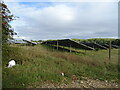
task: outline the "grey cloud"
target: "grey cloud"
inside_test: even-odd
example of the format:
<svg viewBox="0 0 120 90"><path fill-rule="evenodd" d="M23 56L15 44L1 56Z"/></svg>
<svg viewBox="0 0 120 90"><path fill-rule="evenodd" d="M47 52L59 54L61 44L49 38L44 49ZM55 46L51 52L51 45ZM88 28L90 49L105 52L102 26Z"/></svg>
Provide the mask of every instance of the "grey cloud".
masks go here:
<svg viewBox="0 0 120 90"><path fill-rule="evenodd" d="M68 3L70 4L64 3L58 3L53 6L51 5L50 7L50 5L41 9L42 8L28 7L27 5L27 8L23 5L17 3L16 5L16 8L14 8L10 6L14 13L18 14L20 18L18 24L18 21L14 21L17 23L12 23L16 25L16 31L20 32L17 34L20 36L28 37L31 39L47 39L66 38L85 38L104 37L116 37L116 36L118 32L117 19L118 21L117 14L117 3ZM23 21L25 23L22 25Z"/></svg>

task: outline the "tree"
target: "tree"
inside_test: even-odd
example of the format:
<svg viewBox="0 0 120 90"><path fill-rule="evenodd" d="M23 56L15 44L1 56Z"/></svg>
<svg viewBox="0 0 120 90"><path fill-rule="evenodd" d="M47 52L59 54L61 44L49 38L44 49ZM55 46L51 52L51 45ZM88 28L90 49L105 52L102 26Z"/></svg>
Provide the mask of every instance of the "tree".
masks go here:
<svg viewBox="0 0 120 90"><path fill-rule="evenodd" d="M16 34L12 28L11 30L11 25L9 23L14 20L15 20L16 17L13 15L11 13L7 6L7 4L6 6L4 2L0 2L0 16L2 19L2 43L4 44L8 42L8 40L13 39L13 35Z"/></svg>
<svg viewBox="0 0 120 90"><path fill-rule="evenodd" d="M4 61L3 64L6 60L7 62L10 58L9 59L9 54L10 48L7 42L11 39L13 39L13 35L15 35L16 34L12 28L11 30L11 25L9 23L14 20L15 20L16 17L13 15L11 13L7 6L7 4L6 6L4 2L0 2L0 17L1 21L0 19L2 26L2 43L1 45L3 46L2 47L2 61ZM0 49L1 50L1 46L0 46ZM0 52L0 56L1 54L1 52Z"/></svg>

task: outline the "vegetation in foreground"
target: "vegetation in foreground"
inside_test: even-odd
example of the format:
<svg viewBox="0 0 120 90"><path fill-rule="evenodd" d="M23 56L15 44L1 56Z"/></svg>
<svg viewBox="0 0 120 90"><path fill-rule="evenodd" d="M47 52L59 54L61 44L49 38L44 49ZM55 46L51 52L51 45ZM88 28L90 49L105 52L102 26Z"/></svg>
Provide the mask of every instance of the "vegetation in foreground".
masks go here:
<svg viewBox="0 0 120 90"><path fill-rule="evenodd" d="M81 54L75 55L75 52L74 54L70 54L65 52L51 51L42 46L28 47L30 46L5 46L10 39L12 39L12 36L15 34L13 30L10 29L11 27L9 23L10 22L15 18L10 12L6 5L2 2L0 4L2 7L2 11L1 9L2 15L2 40L3 62L3 88L21 88L30 86L34 86L41 83L42 82L46 81L53 82L58 82L62 83L62 81L68 83L68 81L72 80L73 79L73 75L77 77L78 79L82 79L82 76L85 76L91 78L97 78L101 80L113 80L117 81L117 74L118 76L117 67L117 50L113 50L112 53L113 55L111 63L108 63L107 52L108 51L90 52L86 52L85 54ZM17 65L15 67L11 68L6 68L5 69L6 65L10 59L14 59L17 61ZM65 74L65 76L64 77L60 75L60 72L64 72Z"/></svg>
<svg viewBox="0 0 120 90"><path fill-rule="evenodd" d="M44 82L63 83L68 83L74 79L76 78L80 80L84 78L81 77L87 77L93 79L105 80L119 82L118 79L118 50L113 49L112 52L112 58L110 62L109 63L108 56L108 52L107 50L91 51L82 51L84 50L80 51L85 53L74 53L62 52L54 50L54 51L51 49L45 46L42 46L40 45L32 47L33 46L24 46L14 45L10 45L8 48L3 51L3 88L25 88L29 86L34 87ZM10 59L14 59L17 61L17 65L15 67L11 68L6 68L5 69L6 65ZM63 77L60 72L64 72L65 74L65 76Z"/></svg>

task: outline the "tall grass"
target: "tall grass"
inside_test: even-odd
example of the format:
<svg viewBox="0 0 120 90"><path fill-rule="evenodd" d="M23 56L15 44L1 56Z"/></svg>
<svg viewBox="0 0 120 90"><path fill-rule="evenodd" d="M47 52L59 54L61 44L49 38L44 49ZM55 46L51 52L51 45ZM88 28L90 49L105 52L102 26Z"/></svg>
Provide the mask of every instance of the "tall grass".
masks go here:
<svg viewBox="0 0 120 90"><path fill-rule="evenodd" d="M73 76L76 76L78 80L79 79L82 79L83 76L95 79L106 80L113 80L117 81L118 76L117 63L116 57L117 55L117 50L112 50L112 58L111 63L108 63L107 52L109 52L105 50L99 51L86 51L86 53L85 55L81 54L63 52L57 51L53 51L45 47L40 45L32 47L33 46L22 46L12 45L8 48L7 49L7 55L4 51L3 64L3 87L6 88L15 88L13 87L22 88L28 87L30 86L35 87L38 85L39 85L44 82L55 83L59 82L60 83L69 83L69 81L73 80ZM5 69L6 65L10 59L15 59L17 63L17 64L15 67L11 68L6 68ZM65 77L61 76L61 72L63 72L65 73Z"/></svg>

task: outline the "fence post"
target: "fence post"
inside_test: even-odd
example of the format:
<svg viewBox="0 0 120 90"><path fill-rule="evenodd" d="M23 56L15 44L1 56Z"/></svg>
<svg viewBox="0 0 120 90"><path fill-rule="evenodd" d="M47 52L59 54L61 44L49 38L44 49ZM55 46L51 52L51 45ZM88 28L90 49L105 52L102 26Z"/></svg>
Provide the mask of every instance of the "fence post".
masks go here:
<svg viewBox="0 0 120 90"><path fill-rule="evenodd" d="M109 43L109 60L111 60L111 40Z"/></svg>

